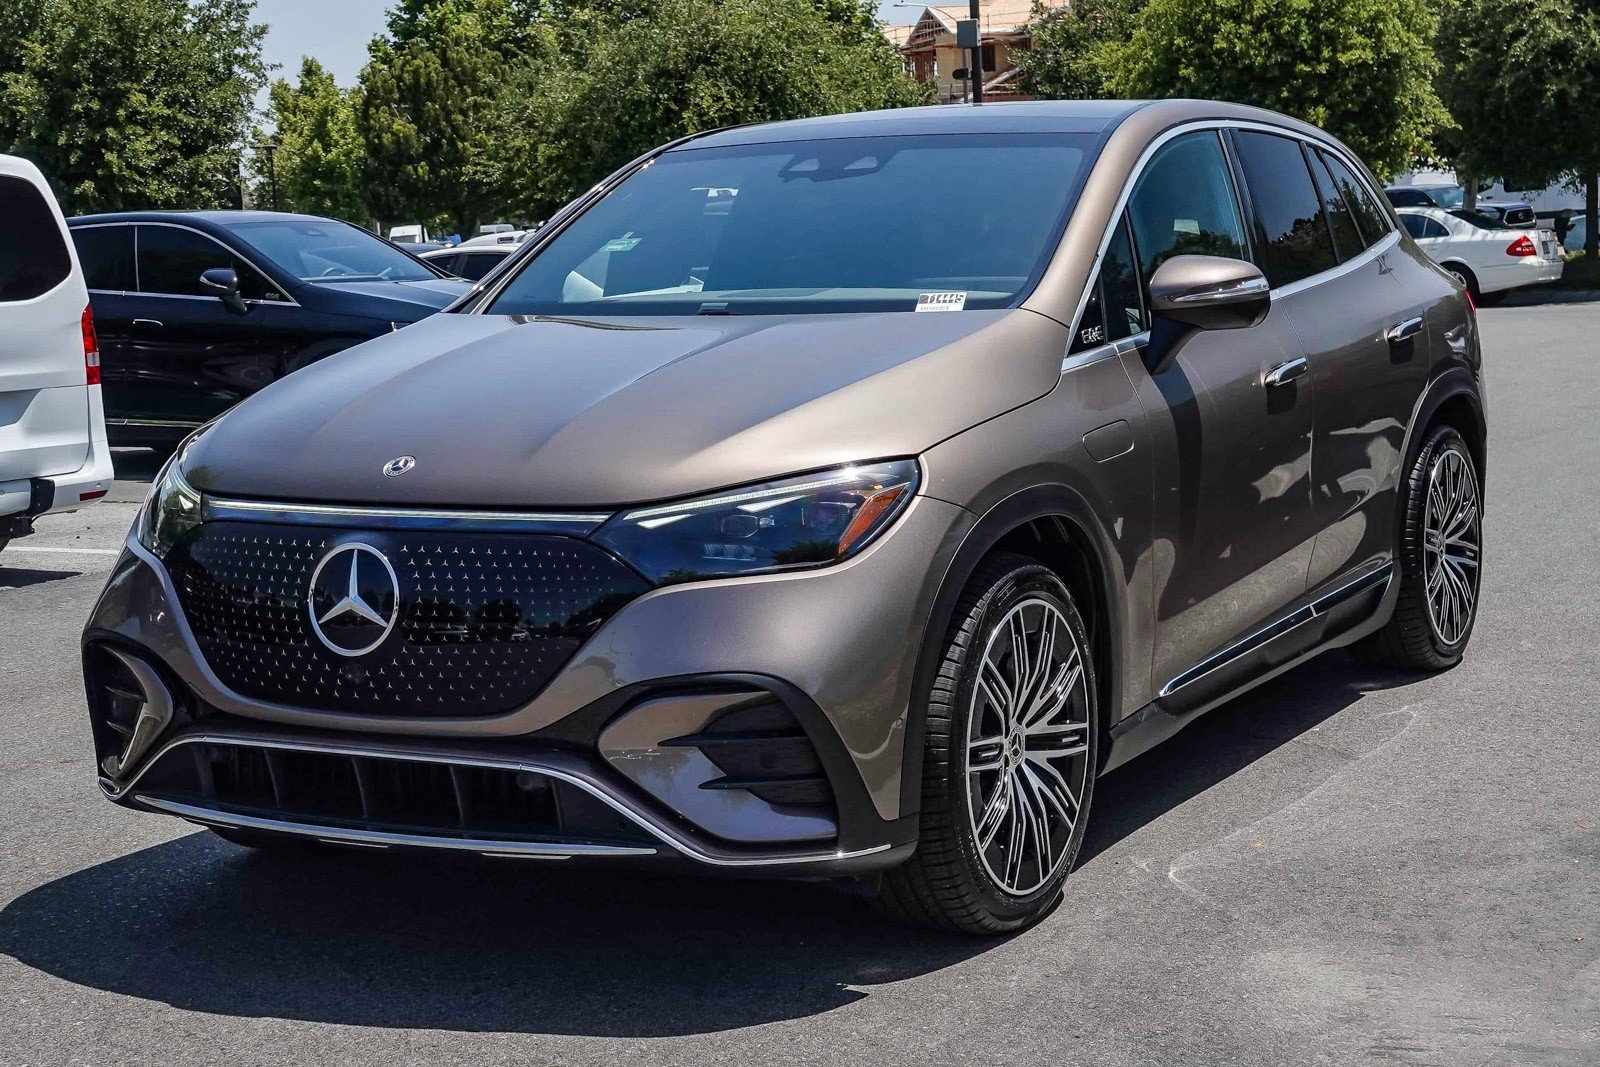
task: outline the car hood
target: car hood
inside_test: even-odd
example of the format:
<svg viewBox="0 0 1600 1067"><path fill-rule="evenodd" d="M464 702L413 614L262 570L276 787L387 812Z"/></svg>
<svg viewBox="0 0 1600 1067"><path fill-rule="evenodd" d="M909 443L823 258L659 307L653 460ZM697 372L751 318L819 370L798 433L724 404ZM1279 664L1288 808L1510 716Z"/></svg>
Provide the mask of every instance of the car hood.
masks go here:
<svg viewBox="0 0 1600 1067"><path fill-rule="evenodd" d="M450 305L467 293L471 287L470 283L460 280L439 278L414 281L357 280L347 281L328 280L307 283L313 292L339 295L340 302L348 306L348 297L353 296L361 299L363 312L376 318L393 317L401 321L411 321L429 315Z"/></svg>
<svg viewBox="0 0 1600 1067"><path fill-rule="evenodd" d="M185 468L194 485L212 493L279 500L460 506L606 507L678 497L848 462L918 454L939 441L1048 393L1057 384L1068 331L1059 323L1029 310L956 313L581 321L451 314L435 316L300 370L241 403L190 449ZM415 468L397 479L383 476L384 463L399 456L415 456Z"/></svg>

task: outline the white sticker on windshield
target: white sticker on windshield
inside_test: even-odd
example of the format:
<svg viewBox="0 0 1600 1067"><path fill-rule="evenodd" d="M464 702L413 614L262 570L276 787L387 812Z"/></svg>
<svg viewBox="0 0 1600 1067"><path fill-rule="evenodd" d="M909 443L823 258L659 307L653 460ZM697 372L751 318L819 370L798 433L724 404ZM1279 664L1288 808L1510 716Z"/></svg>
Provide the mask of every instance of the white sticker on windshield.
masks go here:
<svg viewBox="0 0 1600 1067"><path fill-rule="evenodd" d="M915 311L919 313L944 312L958 312L964 310L967 294L964 290L959 292L920 293Z"/></svg>

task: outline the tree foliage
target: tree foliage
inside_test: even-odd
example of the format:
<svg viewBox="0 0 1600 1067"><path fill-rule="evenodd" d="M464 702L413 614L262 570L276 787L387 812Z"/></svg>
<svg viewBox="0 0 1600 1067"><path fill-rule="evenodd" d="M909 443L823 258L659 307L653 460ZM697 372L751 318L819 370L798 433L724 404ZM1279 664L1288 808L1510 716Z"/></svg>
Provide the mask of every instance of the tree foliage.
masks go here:
<svg viewBox="0 0 1600 1067"><path fill-rule="evenodd" d="M365 149L361 180L370 213L381 221L443 222L469 232L500 199L478 162L489 149L492 122L513 56L521 63L537 62L550 36L533 7L518 0L406 0L390 16L390 34L372 41L369 62L361 73L355 123Z"/></svg>
<svg viewBox="0 0 1600 1067"><path fill-rule="evenodd" d="M205 208L233 202L238 190L242 132L247 128L254 92L266 81L260 46L265 29L250 23L254 0L2 0L0 12L0 149L30 157L51 179L68 213L141 208Z"/></svg>
<svg viewBox="0 0 1600 1067"><path fill-rule="evenodd" d="M338 87L331 73L313 58L305 57L296 84L280 78L270 88L267 120L274 128L273 141L278 147L270 154L258 153L256 161L265 189L276 192L278 204L282 209L365 222L368 217L361 193L360 178L363 150L355 122L354 92Z"/></svg>
<svg viewBox="0 0 1600 1067"><path fill-rule="evenodd" d="M1443 9L1437 47L1441 61L1440 92L1456 123L1441 141L1442 152L1465 174L1500 176L1533 188L1549 184L1570 173L1590 181L1600 170L1600 123L1594 118L1594 92L1600 81L1600 6L1590 0L1451 0ZM1599 232L1591 213L1586 248L1594 256Z"/></svg>
<svg viewBox="0 0 1600 1067"><path fill-rule="evenodd" d="M515 207L532 217L543 217L624 163L663 142L700 131L737 124L902 106L925 101L925 90L905 74L899 55L875 27L865 33L866 7L851 0L654 0L645 4L610 0L613 7L633 7L631 18L592 10L584 24L591 32L582 47L562 48L545 62L522 69L503 96L499 135L485 163L495 185L516 192Z"/></svg>
<svg viewBox="0 0 1600 1067"><path fill-rule="evenodd" d="M1107 99L1114 95L1109 83L1116 46L1126 42L1133 34L1146 0L1076 0L1065 7L1047 6L1035 0L1031 49L1020 54L1018 62L1033 92L1046 99Z"/></svg>
<svg viewBox="0 0 1600 1067"><path fill-rule="evenodd" d="M1448 119L1432 87L1438 65L1432 47L1436 20L1427 0L1150 0L1130 41L1114 48L1110 86L1117 95L1133 97L1192 97L1222 99L1261 106L1304 119L1341 138L1379 172L1395 172L1426 151L1433 131Z"/></svg>

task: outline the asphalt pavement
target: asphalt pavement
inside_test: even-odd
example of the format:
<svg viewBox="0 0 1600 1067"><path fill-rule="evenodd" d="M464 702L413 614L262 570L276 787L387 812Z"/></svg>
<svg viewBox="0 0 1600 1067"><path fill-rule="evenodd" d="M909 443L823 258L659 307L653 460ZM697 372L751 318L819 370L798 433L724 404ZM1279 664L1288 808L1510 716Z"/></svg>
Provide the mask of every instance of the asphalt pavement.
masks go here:
<svg viewBox="0 0 1600 1067"><path fill-rule="evenodd" d="M1037 929L1006 940L977 942L884 923L859 899L825 886L595 875L528 861L443 862L358 853L259 857L181 822L111 807L98 797L78 671L77 637L156 464L148 453L119 453L123 480L106 502L78 515L50 518L0 559L0 1066L129 1063L182 1065L907 1064L1595 1065L1600 1059L1600 326L1600 303L1484 309L1491 430L1482 615L1464 664L1438 677L1368 671L1335 652L1226 707L1100 783L1084 854L1058 911Z"/></svg>

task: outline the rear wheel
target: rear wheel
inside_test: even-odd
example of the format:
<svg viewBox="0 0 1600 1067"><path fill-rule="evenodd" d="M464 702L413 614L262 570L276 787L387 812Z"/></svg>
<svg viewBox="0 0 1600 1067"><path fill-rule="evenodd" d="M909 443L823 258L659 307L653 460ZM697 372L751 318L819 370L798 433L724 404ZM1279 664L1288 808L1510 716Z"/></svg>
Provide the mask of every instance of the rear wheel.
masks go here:
<svg viewBox="0 0 1600 1067"><path fill-rule="evenodd" d="M1028 558L1008 554L992 558L973 578L958 605L927 707L919 847L910 861L885 876L878 905L893 916L973 934L1002 934L1040 921L1055 905L1083 838L1097 766L1097 701L1089 637L1069 591L1054 572Z"/></svg>
<svg viewBox="0 0 1600 1067"><path fill-rule="evenodd" d="M1480 305L1485 301L1475 274L1463 264L1457 263L1446 263L1443 268L1449 273L1468 291L1475 305Z"/></svg>
<svg viewBox="0 0 1600 1067"><path fill-rule="evenodd" d="M1417 670L1441 670L1456 665L1464 652L1475 622L1480 584L1482 545L1480 478L1475 462L1464 438L1451 426L1439 426L1430 432L1404 483L1405 511L1400 546L1401 588L1394 615L1383 629L1352 648L1367 663Z"/></svg>

